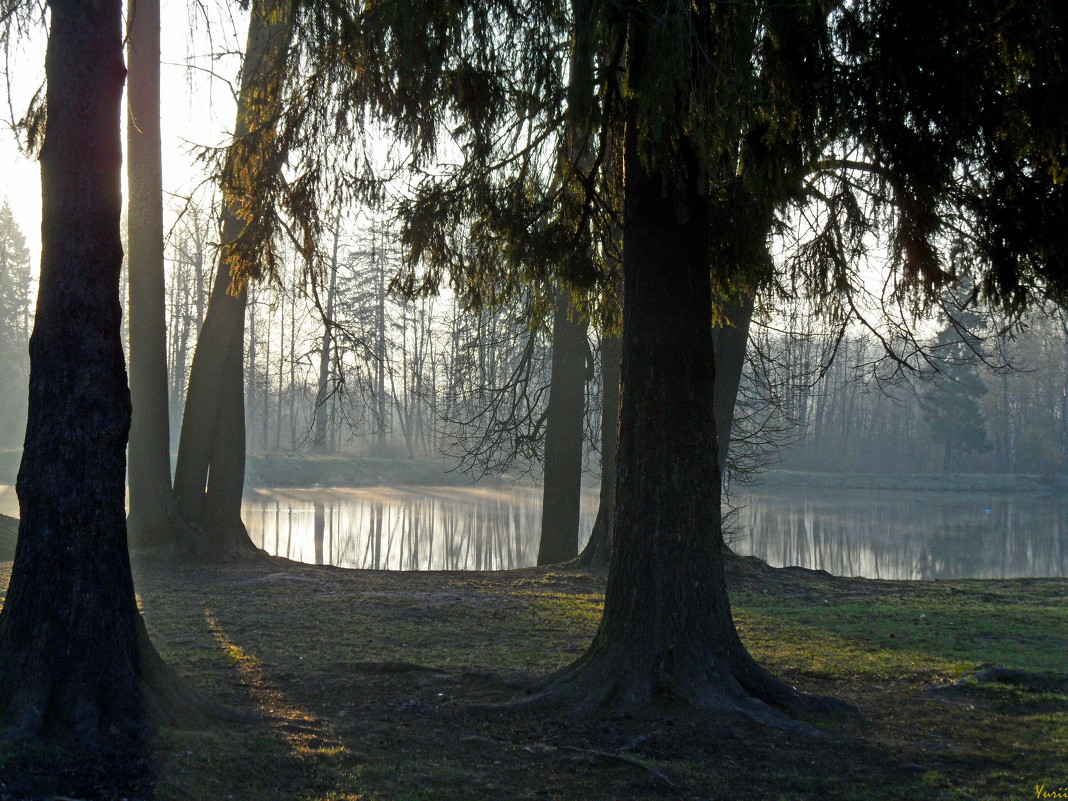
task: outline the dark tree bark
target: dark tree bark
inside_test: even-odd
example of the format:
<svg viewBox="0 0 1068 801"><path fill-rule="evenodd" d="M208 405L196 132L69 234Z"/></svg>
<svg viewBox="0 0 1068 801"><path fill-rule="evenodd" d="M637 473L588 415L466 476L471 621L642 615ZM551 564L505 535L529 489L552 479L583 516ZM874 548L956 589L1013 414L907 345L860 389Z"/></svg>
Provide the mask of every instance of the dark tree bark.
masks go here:
<svg viewBox="0 0 1068 801"><path fill-rule="evenodd" d="M126 542L125 497L126 450L131 408L120 336L120 105L124 75L120 0L53 0L46 66L49 121L41 158L43 208L41 273L35 324L30 346L31 368L27 430L17 486L21 510L19 539L6 600L0 618L0 720L20 733L52 733L95 745L138 741L152 723L181 714L184 694L150 644L136 604Z"/></svg>
<svg viewBox="0 0 1068 801"><path fill-rule="evenodd" d="M330 360L333 340L334 306L337 282L340 229L340 218L336 218L335 225L325 317L323 322L324 328L319 357L319 371L315 410L314 433L312 446L315 452L325 452L327 448L328 395L330 372Z"/></svg>
<svg viewBox="0 0 1068 801"><path fill-rule="evenodd" d="M130 504L128 524L131 543L141 546L160 546L173 542L174 505L171 490L164 263L160 121L160 0L130 0L127 54L129 63L127 140L129 272L129 374L133 411L128 451Z"/></svg>
<svg viewBox="0 0 1068 801"><path fill-rule="evenodd" d="M657 161L644 160L639 150L640 100L631 100L624 146L624 304L622 378L615 526L603 617L593 643L579 660L548 678L530 704L562 704L578 712L598 706L634 709L663 693L698 707L741 712L765 723L791 725L777 709L803 710L816 704L758 666L742 645L732 619L723 570L719 467L713 405L714 359L711 330L710 209L695 146L678 121ZM641 71L645 44L638 29L628 51L628 72Z"/></svg>
<svg viewBox="0 0 1068 801"><path fill-rule="evenodd" d="M718 438L718 463L722 481L726 473L735 407L744 366L751 322L755 305L755 295L749 295L741 301L727 304L721 311L729 322L713 328L712 335L716 377L714 391L713 411Z"/></svg>
<svg viewBox="0 0 1068 801"><path fill-rule="evenodd" d="M603 402L601 429L601 480L598 513L588 543L575 561L576 567L607 566L611 547L615 500L615 494L621 340L614 336L606 336L600 345L602 366ZM730 323L713 327L712 335L716 374L713 393L713 413L718 439L718 459L721 481L725 481L731 437L731 428L746 355L749 331L755 306L755 295L750 295L738 302L729 304L721 311Z"/></svg>
<svg viewBox="0 0 1068 801"><path fill-rule="evenodd" d="M212 438L207 489L204 498L204 533L210 542L201 544L201 550L221 551L234 555L255 553L257 550L250 539L240 514L244 483L246 452L244 390L242 364L244 349L243 325L239 334L229 341L226 364L224 368L215 423L216 431Z"/></svg>
<svg viewBox="0 0 1068 801"><path fill-rule="evenodd" d="M614 524L616 481L616 460L618 441L620 378L622 351L622 340L617 335L604 335L599 346L602 372L602 411L600 437L601 441L601 478L598 511L589 541L575 562L576 566L607 566L612 546L612 535Z"/></svg>
<svg viewBox="0 0 1068 801"><path fill-rule="evenodd" d="M191 550L203 553L240 553L255 550L240 519L240 497L244 476L245 438L242 358L244 351L244 320L247 292L230 293L230 275L224 261L218 269L206 317L193 355L174 480L174 492L179 516L193 528L192 541L184 544ZM223 242L230 242L240 234L242 224L233 211L224 211ZM232 500L234 484L238 485L235 508L227 509L227 499ZM210 525L220 519L228 523L217 530Z"/></svg>
<svg viewBox="0 0 1068 801"><path fill-rule="evenodd" d="M538 565L553 564L574 559L578 551L578 531L581 491L583 428L585 409L585 383L589 379L590 357L587 336L588 321L580 319L568 292L558 289L555 301L550 392L546 413L545 449L541 537L538 558Z"/></svg>
<svg viewBox="0 0 1068 801"><path fill-rule="evenodd" d="M244 230L241 194L226 186L222 223L222 255L205 320L193 357L174 480L174 493L179 514L197 532L188 547L199 553L239 555L256 551L239 516L245 466L245 434L243 373L244 325L247 291L243 284L237 292L231 292L234 250L226 246L237 241ZM235 132L235 143L274 124L280 109L282 74L292 32L292 9L289 0L263 0L252 5ZM239 165L236 174L263 168L258 163ZM254 158L249 148L235 149L235 158Z"/></svg>

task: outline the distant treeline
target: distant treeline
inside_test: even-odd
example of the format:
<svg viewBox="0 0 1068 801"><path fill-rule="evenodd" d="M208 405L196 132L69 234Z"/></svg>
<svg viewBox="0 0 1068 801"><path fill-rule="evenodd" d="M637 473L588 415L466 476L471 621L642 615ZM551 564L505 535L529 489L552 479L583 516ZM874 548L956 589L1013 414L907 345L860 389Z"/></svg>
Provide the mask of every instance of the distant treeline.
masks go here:
<svg viewBox="0 0 1068 801"><path fill-rule="evenodd" d="M251 287L246 330L245 383L249 451L257 453L357 453L409 459L445 457L476 472L540 473L540 438L550 378L552 325L534 325L530 299L518 298L507 308L474 313L461 308L450 296L404 300L388 290L399 263L392 235L382 222L341 233L336 257L322 287L303 283L301 266L293 253L278 284ZM1063 311L1034 312L1008 329L972 310L959 311L928 336L892 342L858 325L832 333L789 307L752 328L747 366L735 416L731 466L736 479L776 465L791 470L870 473L975 472L1045 474L1068 473L1068 318ZM205 312L214 263L209 215L191 208L168 238L168 327L172 425L175 436L183 409L191 356ZM0 389L0 448L20 448L25 417L26 348L32 317L29 252L7 206L0 213L0 350L6 370ZM587 469L598 472L597 435L601 419L600 365L587 386ZM593 340L589 359L599 357Z"/></svg>
<svg viewBox="0 0 1068 801"><path fill-rule="evenodd" d="M880 473L903 472L975 472L1051 474L1068 472L1068 319L1063 311L1034 314L1010 333L972 317L967 327L951 322L916 347L904 364L887 365L886 342L869 333L851 333L834 342L834 360L826 360L829 343L819 337L789 338L760 331L761 347L777 354L779 370L787 373L774 393L781 448L776 451L782 467L793 470Z"/></svg>

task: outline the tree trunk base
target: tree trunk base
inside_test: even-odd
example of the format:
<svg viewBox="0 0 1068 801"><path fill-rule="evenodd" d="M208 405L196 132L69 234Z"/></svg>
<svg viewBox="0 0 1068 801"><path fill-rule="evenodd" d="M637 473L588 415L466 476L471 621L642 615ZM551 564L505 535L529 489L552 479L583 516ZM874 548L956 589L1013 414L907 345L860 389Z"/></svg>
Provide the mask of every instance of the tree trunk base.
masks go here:
<svg viewBox="0 0 1068 801"><path fill-rule="evenodd" d="M162 726L193 729L217 722L235 720L237 715L209 702L184 683L153 649L143 622L137 619L135 653L121 669L104 676L92 670L64 673L49 671L24 672L18 686L0 698L5 739L16 740L41 736L75 744L79 748L97 752L129 752L144 744L151 733ZM0 648L0 658L19 660L19 654L7 654Z"/></svg>
<svg viewBox="0 0 1068 801"><path fill-rule="evenodd" d="M186 554L192 559L208 559L216 561L243 562L255 562L272 558L268 554L253 543L242 521L211 522L206 525L204 530L195 530Z"/></svg>
<svg viewBox="0 0 1068 801"><path fill-rule="evenodd" d="M578 556L567 564L572 567L579 568L587 568L597 571L606 571L609 563L610 550L607 534L609 526L606 509L602 504L598 512L589 540Z"/></svg>
<svg viewBox="0 0 1068 801"><path fill-rule="evenodd" d="M595 647L576 662L544 678L531 687L532 696L514 705L517 709L541 710L552 709L565 710L569 717L584 717L597 711L624 712L653 708L662 704L681 705L698 712L739 714L761 725L815 735L818 729L791 716L852 716L858 713L854 707L835 698L804 694L772 675L744 654L733 667L722 660L694 655L687 659L662 659L657 666L639 648L611 649Z"/></svg>
<svg viewBox="0 0 1068 801"><path fill-rule="evenodd" d="M271 557L253 544L243 522L210 523L203 528L187 521L176 513L171 516L168 538L157 543L131 547L131 556L141 561L184 562L227 561L255 561Z"/></svg>

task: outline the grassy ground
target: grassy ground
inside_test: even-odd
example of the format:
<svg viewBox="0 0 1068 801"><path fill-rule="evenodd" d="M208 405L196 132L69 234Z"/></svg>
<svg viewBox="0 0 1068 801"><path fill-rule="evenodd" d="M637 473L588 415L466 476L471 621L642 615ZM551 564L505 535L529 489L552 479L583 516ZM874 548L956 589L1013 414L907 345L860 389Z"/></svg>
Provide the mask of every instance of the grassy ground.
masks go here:
<svg viewBox="0 0 1068 801"><path fill-rule="evenodd" d="M795 569L776 570L750 559L731 559L729 580L741 634L756 657L802 689L844 698L860 710L857 719L817 722L817 736L762 728L742 718L694 713L669 703L639 715L598 715L587 720L514 711L507 705L525 697L516 680L550 671L580 654L595 630L602 603L602 577L568 570L533 569L491 574L349 571L266 560L262 564L204 568L141 564L135 568L144 615L157 647L188 681L215 702L253 714L254 720L196 731L163 731L138 773L148 778L117 790L107 770L58 773L37 797L357 801L449 801L686 799L1003 800L1036 798L1036 792L1068 792L1068 686L1056 682L1028 687L971 680L980 666L996 663L1027 671L1068 670L1068 580L889 582L837 578ZM15 789L28 758L24 748L0 746L0 798L34 797L25 778L21 797Z"/></svg>

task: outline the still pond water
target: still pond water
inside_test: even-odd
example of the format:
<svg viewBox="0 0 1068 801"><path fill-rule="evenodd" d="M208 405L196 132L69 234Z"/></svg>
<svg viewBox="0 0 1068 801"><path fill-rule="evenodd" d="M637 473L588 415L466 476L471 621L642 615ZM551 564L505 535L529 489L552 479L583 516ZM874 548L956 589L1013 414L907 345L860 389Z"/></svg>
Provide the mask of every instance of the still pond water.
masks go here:
<svg viewBox="0 0 1068 801"><path fill-rule="evenodd" d="M1061 495L839 491L825 496L775 491L739 497L742 508L731 523L733 549L742 554L759 556L775 566L793 565L823 569L837 575L893 579L984 577L1068 576L1068 498ZM305 562L364 568L416 570L494 570L530 566L536 562L540 521L541 490L528 488L412 487L402 488L248 490L242 513L254 542L273 554ZM597 490L583 492L579 540L586 541L597 509Z"/></svg>

